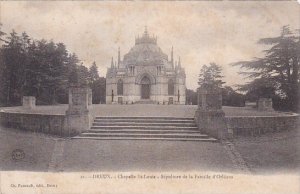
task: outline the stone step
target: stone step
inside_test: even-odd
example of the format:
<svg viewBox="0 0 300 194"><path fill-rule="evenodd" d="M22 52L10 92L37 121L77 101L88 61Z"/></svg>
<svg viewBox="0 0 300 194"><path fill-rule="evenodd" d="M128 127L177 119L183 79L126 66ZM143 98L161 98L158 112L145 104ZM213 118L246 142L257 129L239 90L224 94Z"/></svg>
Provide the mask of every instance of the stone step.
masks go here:
<svg viewBox="0 0 300 194"><path fill-rule="evenodd" d="M165 138L163 137L170 138L179 138L177 137L184 138L194 138L205 137L209 137L206 135L202 134L198 133L200 134L180 133L174 133L160 134L156 134L138 133L140 134L132 133L109 133L105 134L93 133L82 133L82 134L78 136L98 137L156 137Z"/></svg>
<svg viewBox="0 0 300 194"><path fill-rule="evenodd" d="M154 101L149 99L141 99L143 100L136 101L135 104L156 104L158 103Z"/></svg>
<svg viewBox="0 0 300 194"><path fill-rule="evenodd" d="M153 119L166 120L190 120L194 121L194 118L190 117L160 117L146 116L130 117L114 116L105 116L107 117L100 116L96 116L95 119L110 119L108 120L115 119L138 119L136 120L141 119L145 119L149 120Z"/></svg>
<svg viewBox="0 0 300 194"><path fill-rule="evenodd" d="M73 138L74 139L83 139L106 140L151 140L174 141L201 141L216 142L216 139L212 138L205 134L201 134L199 130L194 121L194 118L174 117L109 117L105 117L97 116L94 121L92 127L88 130Z"/></svg>
<svg viewBox="0 0 300 194"><path fill-rule="evenodd" d="M152 140L169 141L191 141L208 142L217 142L218 140L214 138L207 137L203 138L183 138L179 137L175 138L174 137L170 138L165 138L167 137L162 138L154 137L87 137L77 136L72 138L73 139L81 139L86 140L84 139L97 140Z"/></svg>
<svg viewBox="0 0 300 194"><path fill-rule="evenodd" d="M144 126L141 125L137 126L92 126L91 129L105 129L109 130L126 129L140 129L157 130L179 130L177 129L184 130L198 130L198 127L194 127L190 126L189 127L181 126L180 127L176 126Z"/></svg>
<svg viewBox="0 0 300 194"><path fill-rule="evenodd" d="M100 133L98 134L107 133L140 133L159 134L176 133L187 133L194 134L192 133L199 134L199 131L197 130L179 130L175 129L171 130L151 130L141 129L143 130L135 129L117 130L96 130L92 129L84 132L85 133Z"/></svg>
<svg viewBox="0 0 300 194"><path fill-rule="evenodd" d="M126 122L94 122L92 126L177 126L177 127L181 126L186 127L196 127L196 124L194 123L144 123Z"/></svg>
<svg viewBox="0 0 300 194"><path fill-rule="evenodd" d="M168 119L95 119L94 122L97 123L104 123L113 122L117 123L122 122L126 122L143 123L147 122L150 123L182 123L189 123L193 124L195 123L194 120L187 120L181 119L183 120L174 119L176 120Z"/></svg>

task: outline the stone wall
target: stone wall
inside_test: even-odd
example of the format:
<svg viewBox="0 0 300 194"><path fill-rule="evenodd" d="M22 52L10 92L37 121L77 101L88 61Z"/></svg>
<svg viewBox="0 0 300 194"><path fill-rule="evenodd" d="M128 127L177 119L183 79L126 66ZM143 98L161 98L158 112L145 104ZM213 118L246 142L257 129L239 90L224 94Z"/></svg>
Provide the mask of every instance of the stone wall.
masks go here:
<svg viewBox="0 0 300 194"><path fill-rule="evenodd" d="M69 136L66 124L65 115L54 115L36 114L22 113L0 112L0 125L10 128L14 128L26 131L38 132L52 134L60 136Z"/></svg>
<svg viewBox="0 0 300 194"><path fill-rule="evenodd" d="M293 114L289 116L259 116L237 117L225 117L228 133L233 135L233 137L242 136L252 136L259 135L264 133L280 131L287 130L296 129L299 125L299 115L295 114Z"/></svg>
<svg viewBox="0 0 300 194"><path fill-rule="evenodd" d="M36 98L33 96L23 96L22 100L22 104L23 108L30 109L34 109L36 105Z"/></svg>
<svg viewBox="0 0 300 194"><path fill-rule="evenodd" d="M35 97L23 97L23 105L21 108L26 111L26 113L8 112L2 110L0 113L0 125L10 128L14 128L22 130L52 134L60 136L73 136L78 134L85 130L88 130L91 122L93 118L89 112L89 105L91 105L92 99L92 94L90 89L85 87L69 87L69 106L65 114L58 115L52 114L41 114L35 113L28 109L33 109L35 106ZM51 106L48 107L51 109Z"/></svg>
<svg viewBox="0 0 300 194"><path fill-rule="evenodd" d="M257 109L260 111L274 111L273 107L272 98L259 98L258 102L257 103Z"/></svg>

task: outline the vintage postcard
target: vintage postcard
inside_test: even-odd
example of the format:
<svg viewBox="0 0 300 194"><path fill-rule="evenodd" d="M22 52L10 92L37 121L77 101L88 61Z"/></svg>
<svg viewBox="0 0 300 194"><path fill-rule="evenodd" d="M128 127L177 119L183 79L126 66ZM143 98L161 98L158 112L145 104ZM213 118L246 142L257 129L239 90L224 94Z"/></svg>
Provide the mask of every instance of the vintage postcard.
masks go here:
<svg viewBox="0 0 300 194"><path fill-rule="evenodd" d="M63 194L128 193L132 194L149 193L182 193L186 194L213 193L240 194L244 193L293 194L300 193L300 138L299 134L300 58L300 1L285 1L0 1L0 194Z"/></svg>

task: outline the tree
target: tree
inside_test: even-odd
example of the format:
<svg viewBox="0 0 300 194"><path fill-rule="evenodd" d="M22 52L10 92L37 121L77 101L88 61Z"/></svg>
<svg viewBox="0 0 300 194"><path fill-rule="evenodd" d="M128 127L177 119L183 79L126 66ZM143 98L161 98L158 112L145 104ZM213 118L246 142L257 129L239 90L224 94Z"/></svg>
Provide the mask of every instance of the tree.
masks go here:
<svg viewBox="0 0 300 194"><path fill-rule="evenodd" d="M94 104L104 103L105 101L106 89L105 91L106 85L106 79L102 77L99 76L98 68L95 61L92 65L89 69L88 76L88 80L90 88L92 89L93 101Z"/></svg>
<svg viewBox="0 0 300 194"><path fill-rule="evenodd" d="M196 91L190 89L186 89L186 100L187 104L197 105L198 101L197 103L197 92L194 92Z"/></svg>
<svg viewBox="0 0 300 194"><path fill-rule="evenodd" d="M247 92L246 93L246 100L253 101L257 101L260 97L267 98L272 98L276 95L275 93L276 87L275 89L274 84L269 82L270 81L264 78L260 78L262 79L256 79L251 82L251 83L240 86L239 91Z"/></svg>
<svg viewBox="0 0 300 194"><path fill-rule="evenodd" d="M82 86L88 86L89 71L87 67L82 64L78 66L77 69L78 80L78 84Z"/></svg>
<svg viewBox="0 0 300 194"><path fill-rule="evenodd" d="M93 102L94 104L105 103L106 91L106 79L103 77L99 77L99 79L95 80L92 85L91 87L93 95Z"/></svg>
<svg viewBox="0 0 300 194"><path fill-rule="evenodd" d="M21 103L22 96L27 95L36 96L38 104L44 104L67 103L68 99L68 87L73 82L80 82L86 84L86 80L88 79L88 68L79 65L79 60L75 54L70 54L63 43L54 43L53 41L39 40L34 40L24 31L20 36L13 30L7 37L4 43L1 47L0 70L0 102L1 106L20 105ZM3 39L1 35L4 33L0 33L1 40Z"/></svg>
<svg viewBox="0 0 300 194"><path fill-rule="evenodd" d="M6 33L2 31L2 23L0 23L0 42L4 42L6 41L2 38L5 34L6 36Z"/></svg>
<svg viewBox="0 0 300 194"><path fill-rule="evenodd" d="M67 63L68 81L69 86L72 85L78 84L79 83L78 72L77 68L79 65L79 63L80 61L75 53L71 53L73 54L69 54Z"/></svg>
<svg viewBox="0 0 300 194"><path fill-rule="evenodd" d="M64 44L60 43L57 44L52 41L48 42L45 40L40 40L42 41L37 41L32 44L31 45L28 50L29 54L28 58L30 63L26 72L27 76L26 77L26 91L27 95L33 95L37 97L38 103L47 104L53 104L64 101L65 102L67 86L68 86L68 78L69 74L67 66L68 64L68 53L66 49Z"/></svg>
<svg viewBox="0 0 300 194"><path fill-rule="evenodd" d="M100 78L99 76L98 69L96 63L97 62L93 62L92 66L89 68L89 82L92 83Z"/></svg>
<svg viewBox="0 0 300 194"><path fill-rule="evenodd" d="M20 105L23 96L28 95L35 96L37 100L37 104L45 104L68 103L68 87L74 84L88 87L89 81L95 94L94 97L97 102L105 102L105 78L100 78L99 76L97 67L95 61L90 69L82 65L75 53L70 54L63 43L56 43L52 41L43 40L35 40L32 38L24 31L20 36L13 30L7 37L3 38L4 34L1 30L1 23L0 25L0 41L5 40L0 48L0 106L7 106Z"/></svg>
<svg viewBox="0 0 300 194"><path fill-rule="evenodd" d="M24 61L26 56L24 51L22 47L21 37L13 30L7 38L7 42L3 46L3 63L4 61L3 75L5 76L4 81L4 83L5 87L4 92L6 96L5 100L7 104L19 104L21 96L21 90L23 82L25 67Z"/></svg>
<svg viewBox="0 0 300 194"><path fill-rule="evenodd" d="M5 83L6 79L5 81L6 75L4 74L5 64L3 58L4 57L3 52L3 50L2 45L5 41L3 37L3 36L7 34L3 32L2 29L2 25L0 22L0 106L3 106L6 98L5 93L5 87L6 89Z"/></svg>
<svg viewBox="0 0 300 194"><path fill-rule="evenodd" d="M282 100L286 101L286 106L291 110L297 111L299 104L299 76L300 54L300 41L299 43L300 35L296 36L290 29L289 26L283 26L281 30L281 34L277 37L265 38L259 40L258 43L263 44L270 45L270 48L264 51L265 55L263 58L256 58L251 61L242 61L234 63L233 65L237 65L246 70L246 71L240 73L253 80L243 86L240 86L242 90L250 91L254 89L258 90L262 90L266 85L274 89L277 96L279 96ZM265 83L263 84L257 84L259 83Z"/></svg>
<svg viewBox="0 0 300 194"><path fill-rule="evenodd" d="M242 94L236 92L233 88L229 86L224 86L226 87L222 88L222 105L227 106L235 106L240 107L245 106L245 96Z"/></svg>
<svg viewBox="0 0 300 194"><path fill-rule="evenodd" d="M214 63L210 63L210 65L209 66L203 65L200 71L199 78L198 82L199 86L206 86L217 87L221 87L225 82L222 81L223 76L221 74L222 68L218 65Z"/></svg>

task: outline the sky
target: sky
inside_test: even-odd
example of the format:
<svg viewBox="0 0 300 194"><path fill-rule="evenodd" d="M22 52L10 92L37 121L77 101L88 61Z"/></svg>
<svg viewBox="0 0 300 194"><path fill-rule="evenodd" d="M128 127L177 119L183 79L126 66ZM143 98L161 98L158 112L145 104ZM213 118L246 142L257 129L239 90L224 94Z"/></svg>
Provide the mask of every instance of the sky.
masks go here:
<svg viewBox="0 0 300 194"><path fill-rule="evenodd" d="M278 1L246 2L238 1L233 2L225 1L211 2L205 1L173 2L167 1L163 2L119 1L110 2L106 1L67 1L27 2L23 1L17 2L0 1L0 21L3 25L3 31L9 33L13 29L19 33L24 31L35 39L44 39L64 43L69 51L76 53L87 68L95 61L98 67L101 76L105 76L111 61L111 57L117 58L118 47L120 47L122 58L134 45L135 37L142 34L146 25L149 33L158 36L158 44L163 51L170 56L171 47L174 46L174 57L176 61L180 55L182 65L186 72L186 84L188 89L196 89L198 77L201 67L212 62L219 64L223 69L224 81L231 86L247 82L242 76L238 74L239 67L232 67L231 63L243 60L251 60L255 57L263 57L263 51L267 46L256 44L260 38L278 36L283 25L290 25L291 29L300 29L300 5L295 1Z"/></svg>

